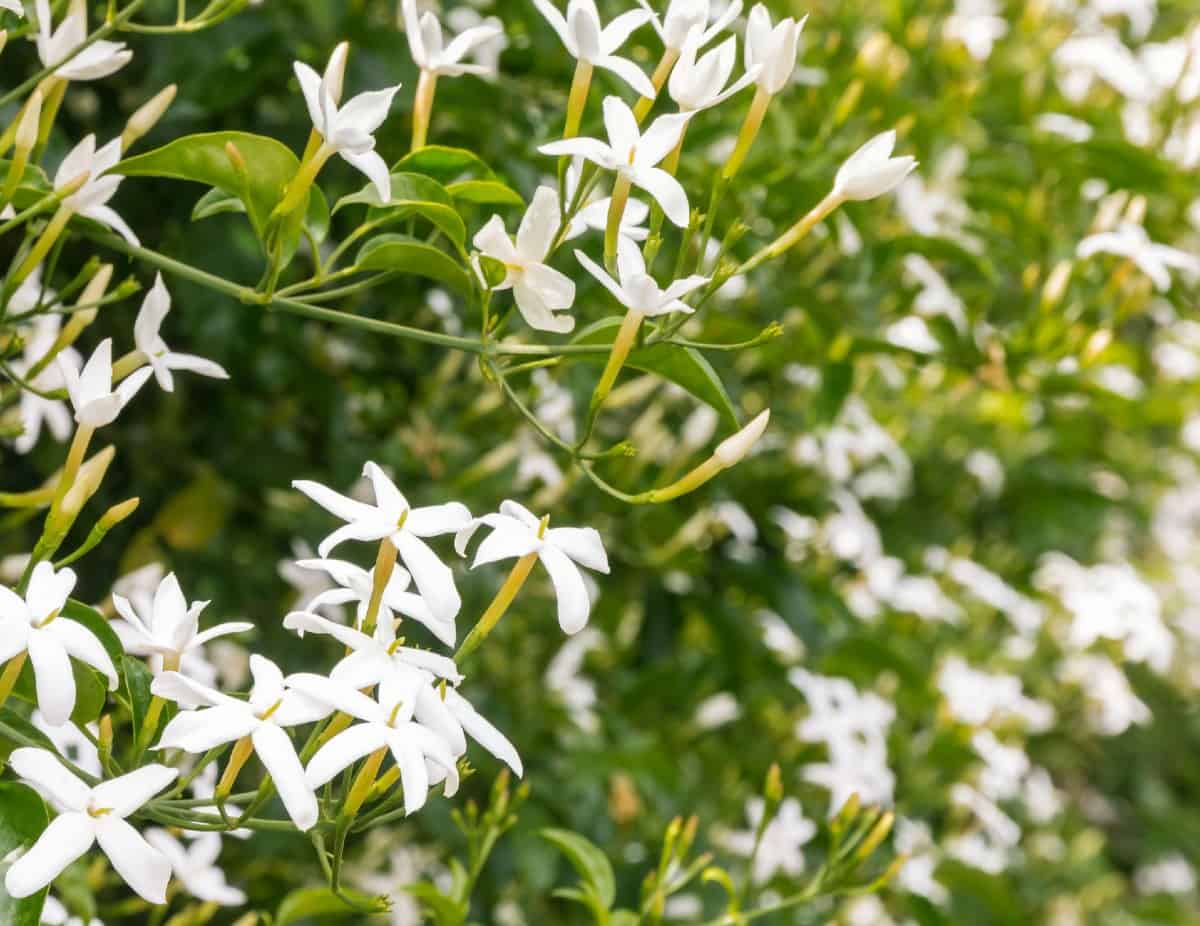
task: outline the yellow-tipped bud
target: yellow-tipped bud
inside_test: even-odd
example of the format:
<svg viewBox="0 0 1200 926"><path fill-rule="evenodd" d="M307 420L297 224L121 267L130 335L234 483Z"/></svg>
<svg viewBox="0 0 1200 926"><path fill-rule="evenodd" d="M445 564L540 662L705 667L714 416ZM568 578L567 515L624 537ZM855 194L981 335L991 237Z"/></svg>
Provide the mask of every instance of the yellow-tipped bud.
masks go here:
<svg viewBox="0 0 1200 926"><path fill-rule="evenodd" d="M764 795L767 801L772 804L777 804L781 802L784 796L784 790L781 771L778 763L772 763L767 774L764 786Z"/></svg>
<svg viewBox="0 0 1200 926"><path fill-rule="evenodd" d="M764 432L769 421L770 410L766 409L757 416L739 431L719 444L713 455L713 459L719 462L722 468L729 468L740 462L749 452L761 437Z"/></svg>
<svg viewBox="0 0 1200 926"><path fill-rule="evenodd" d="M15 150L18 155L27 155L36 146L43 103L43 95L41 89L35 89L22 112L18 124L15 139Z"/></svg>
<svg viewBox="0 0 1200 926"><path fill-rule="evenodd" d="M81 466L74 481L64 497L61 509L61 515L73 521L83 506L98 490L115 455L115 448L110 445L99 452Z"/></svg>
<svg viewBox="0 0 1200 926"><path fill-rule="evenodd" d="M106 533L114 527L132 515L137 509L140 503L140 497L134 497L110 507L101 518L97 525L97 529Z"/></svg>
<svg viewBox="0 0 1200 926"><path fill-rule="evenodd" d="M894 814L890 810L880 817L857 848L855 854L856 859L862 861L867 859L883 841L891 831L894 821Z"/></svg>
<svg viewBox="0 0 1200 926"><path fill-rule="evenodd" d="M98 310L95 306L104 296L113 274L113 266L109 264L102 264L83 289L76 304L82 306L92 306L72 313L60 336L60 349L73 343L87 326L94 322L98 314Z"/></svg>
<svg viewBox="0 0 1200 926"><path fill-rule="evenodd" d="M150 132L172 103L177 93L177 85L170 84L136 110L127 123L121 135L122 150L126 150L138 140Z"/></svg>

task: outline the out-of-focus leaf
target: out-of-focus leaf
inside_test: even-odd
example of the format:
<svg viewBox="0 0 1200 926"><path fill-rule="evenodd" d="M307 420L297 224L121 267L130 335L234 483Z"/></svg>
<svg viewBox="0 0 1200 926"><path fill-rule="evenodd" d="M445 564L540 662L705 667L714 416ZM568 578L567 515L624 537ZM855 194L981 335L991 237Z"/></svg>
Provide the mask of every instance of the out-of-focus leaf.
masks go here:
<svg viewBox="0 0 1200 926"><path fill-rule="evenodd" d="M540 831L540 835L559 849L575 869L584 883L592 889L605 908L610 908L615 900L616 892L615 879L612 867L606 855L589 840L575 832L560 829L548 828Z"/></svg>
<svg viewBox="0 0 1200 926"><path fill-rule="evenodd" d="M326 887L309 887L292 891L280 903L275 913L274 922L275 926L282 926L324 916L337 916L347 918L354 918L362 915ZM358 892L347 889L343 891L365 906L373 903L374 899Z"/></svg>
<svg viewBox="0 0 1200 926"><path fill-rule="evenodd" d="M49 818L43 799L31 788L18 782L0 782L0 859L17 849L28 849L48 826ZM10 897L4 887L3 874L7 874L7 866L0 865L0 922L8 926L39 926L48 887L20 900Z"/></svg>
<svg viewBox="0 0 1200 926"><path fill-rule="evenodd" d="M211 469L205 468L194 480L167 501L154 521L155 528L169 545L178 550L190 551L202 549L223 527L234 499L234 491Z"/></svg>

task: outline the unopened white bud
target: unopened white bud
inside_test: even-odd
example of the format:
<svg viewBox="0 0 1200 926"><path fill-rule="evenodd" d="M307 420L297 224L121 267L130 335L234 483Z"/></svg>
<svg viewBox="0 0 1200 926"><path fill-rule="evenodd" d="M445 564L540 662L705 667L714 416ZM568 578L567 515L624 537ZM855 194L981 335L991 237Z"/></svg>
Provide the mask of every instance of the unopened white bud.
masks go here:
<svg viewBox="0 0 1200 926"><path fill-rule="evenodd" d="M713 454L713 458L724 468L732 467L741 461L758 441L764 432L768 423L771 411L767 408L736 433L728 438L718 445Z"/></svg>
<svg viewBox="0 0 1200 926"><path fill-rule="evenodd" d="M22 112L15 136L15 150L27 154L36 146L43 103L43 95L41 89L35 89Z"/></svg>
<svg viewBox="0 0 1200 926"><path fill-rule="evenodd" d="M858 201L871 199L889 193L915 169L917 162L912 156L892 157L896 139L896 131L890 130L874 137L849 157L836 174L833 190L834 194L844 200Z"/></svg>
<svg viewBox="0 0 1200 926"><path fill-rule="evenodd" d="M170 84L136 110L127 123L121 137L123 149L127 149L135 142L151 131L172 103L177 93L177 85Z"/></svg>

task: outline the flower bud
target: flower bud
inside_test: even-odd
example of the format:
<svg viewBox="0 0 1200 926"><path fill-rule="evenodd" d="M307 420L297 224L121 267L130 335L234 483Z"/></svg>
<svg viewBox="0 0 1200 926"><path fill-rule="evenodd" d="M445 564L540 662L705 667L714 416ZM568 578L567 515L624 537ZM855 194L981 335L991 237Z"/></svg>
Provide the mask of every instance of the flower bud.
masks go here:
<svg viewBox="0 0 1200 926"><path fill-rule="evenodd" d="M99 310L94 306L103 298L112 276L113 268L112 264L102 264L82 291L76 304L90 307L72 313L60 336L58 345L60 349L73 343L83 331L87 327L96 319Z"/></svg>
<svg viewBox="0 0 1200 926"><path fill-rule="evenodd" d="M340 103L342 97L345 71L349 46L348 42L343 41L337 45L331 54L324 75L325 84L335 104Z"/></svg>
<svg viewBox="0 0 1200 926"><path fill-rule="evenodd" d="M761 437L764 432L770 417L770 409L765 409L748 424L718 445L713 454L713 458L724 468L732 467L742 460Z"/></svg>
<svg viewBox="0 0 1200 926"><path fill-rule="evenodd" d="M780 767L778 763L772 763L768 771L764 786L764 797L768 803L776 805L780 803L784 796L784 791Z"/></svg>
<svg viewBox="0 0 1200 926"><path fill-rule="evenodd" d="M110 507L101 518L96 529L106 533L133 514L140 504L140 497L134 497Z"/></svg>
<svg viewBox="0 0 1200 926"><path fill-rule="evenodd" d="M851 155L838 171L833 188L834 194L845 200L859 201L872 199L892 191L918 164L912 156L891 157L896 141L896 134L893 129L874 137Z"/></svg>
<svg viewBox="0 0 1200 926"><path fill-rule="evenodd" d="M43 104L43 95L41 89L35 89L21 113L15 137L15 150L18 155L27 155L36 146Z"/></svg>
<svg viewBox="0 0 1200 926"><path fill-rule="evenodd" d="M123 152L149 132L159 120L173 101L177 92L177 85L170 84L136 110L129 120L121 136L121 145Z"/></svg>
<svg viewBox="0 0 1200 926"><path fill-rule="evenodd" d="M860 861L866 860L878 847L891 831L894 821L894 814L889 810L879 818L859 845L855 852L855 858Z"/></svg>
<svg viewBox="0 0 1200 926"><path fill-rule="evenodd" d="M73 522L83 506L98 490L115 455L115 448L110 445L96 454L80 467L75 479L63 499L60 514Z"/></svg>

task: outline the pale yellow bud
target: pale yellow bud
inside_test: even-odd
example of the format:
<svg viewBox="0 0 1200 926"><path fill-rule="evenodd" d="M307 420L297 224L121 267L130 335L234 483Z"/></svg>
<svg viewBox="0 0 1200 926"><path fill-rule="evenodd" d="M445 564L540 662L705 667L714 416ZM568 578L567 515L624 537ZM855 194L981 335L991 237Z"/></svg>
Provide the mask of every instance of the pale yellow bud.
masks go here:
<svg viewBox="0 0 1200 926"><path fill-rule="evenodd" d="M742 460L762 436L768 423L771 411L767 408L739 431L718 445L714 452L713 457L724 469L734 466Z"/></svg>
<svg viewBox="0 0 1200 926"><path fill-rule="evenodd" d="M171 84L162 90L139 108L129 119L121 136L122 150L127 149L152 129L173 102L177 92L177 85Z"/></svg>
<svg viewBox="0 0 1200 926"><path fill-rule="evenodd" d="M15 148L18 155L29 153L36 145L43 104L43 95L41 89L35 89L21 114L15 138Z"/></svg>

